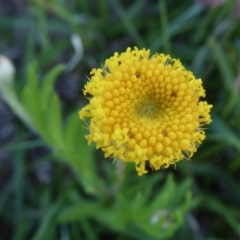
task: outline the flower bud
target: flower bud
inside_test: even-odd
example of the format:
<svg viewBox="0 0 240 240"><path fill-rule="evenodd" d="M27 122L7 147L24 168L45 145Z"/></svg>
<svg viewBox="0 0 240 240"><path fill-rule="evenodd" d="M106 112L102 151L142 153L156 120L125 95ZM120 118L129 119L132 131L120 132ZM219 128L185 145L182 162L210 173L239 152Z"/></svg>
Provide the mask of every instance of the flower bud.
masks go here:
<svg viewBox="0 0 240 240"><path fill-rule="evenodd" d="M15 69L12 63L8 58L3 55L0 55L0 85L1 89L5 87L7 87L12 86L13 82L14 75L15 73Z"/></svg>

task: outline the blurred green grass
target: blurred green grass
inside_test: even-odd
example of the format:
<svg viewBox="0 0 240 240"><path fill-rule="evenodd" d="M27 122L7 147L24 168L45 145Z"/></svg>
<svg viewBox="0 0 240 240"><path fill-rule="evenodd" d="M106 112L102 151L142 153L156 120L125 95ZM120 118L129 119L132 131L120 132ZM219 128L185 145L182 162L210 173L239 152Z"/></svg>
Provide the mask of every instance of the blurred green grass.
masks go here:
<svg viewBox="0 0 240 240"><path fill-rule="evenodd" d="M180 4L172 0L147 1L105 0L93 1L36 0L25 2L7 1L1 1L0 16L0 52L10 57L16 66L16 90L20 94L29 80L40 79L41 83L45 83L46 75L59 64L68 64L74 55L74 48L71 42L71 36L75 34L81 38L84 49L83 57L72 70L61 73L55 88L60 97L59 108L54 110L58 113L58 127L55 123L57 114L49 115L46 123L38 128L43 131L38 132L44 141L19 120L15 119L14 123L17 127L16 133L7 140L0 142L0 158L3 151L11 152L8 160L0 162L0 233L1 239L64 239L159 239L158 233L162 230L162 239L240 239L240 192L239 181L240 159L240 101L239 97L240 41L239 15L236 14L236 1L227 1L214 9L197 1L185 0ZM120 184L120 189L116 188L117 181L116 166L104 159L101 152L93 150L93 146L88 147L83 139L84 130L74 131L83 124L74 117L83 104L82 89L92 68L99 67L104 60L116 51L121 52L130 46L145 47L153 52L163 52L180 59L186 67L203 80L208 102L213 105L212 115L213 121L207 131L207 137L192 160L180 162L174 167L139 178L133 172L130 164L125 167L125 179ZM57 129L61 129L61 118L66 126L61 132L69 137L65 139L72 155L71 162L53 161L64 157L56 144L62 137ZM161 210L162 221L160 225L152 225L148 222L157 210ZM29 91L24 103L31 102L40 89L36 86L36 93ZM78 163L81 151L89 158L88 167L84 166L84 160ZM43 103L45 111L50 110L46 102L38 100L33 107ZM47 162L51 164L50 173L40 167ZM50 180L43 182L38 174L47 175ZM92 183L100 181L97 189L92 189ZM42 148L55 150L42 154ZM1 129L6 129L6 122L0 122ZM37 59L38 64L36 68L31 67ZM57 79L49 77L51 84ZM163 231L161 227L165 224L169 224ZM50 87L51 97L56 98ZM92 168L96 173L92 180ZM48 122L53 123L47 131ZM168 177L171 171L174 178ZM75 141L71 137L75 132ZM49 90L42 90L43 95ZM49 135L54 139L46 139ZM44 117L39 115L36 120ZM78 88L73 93L72 88Z"/></svg>

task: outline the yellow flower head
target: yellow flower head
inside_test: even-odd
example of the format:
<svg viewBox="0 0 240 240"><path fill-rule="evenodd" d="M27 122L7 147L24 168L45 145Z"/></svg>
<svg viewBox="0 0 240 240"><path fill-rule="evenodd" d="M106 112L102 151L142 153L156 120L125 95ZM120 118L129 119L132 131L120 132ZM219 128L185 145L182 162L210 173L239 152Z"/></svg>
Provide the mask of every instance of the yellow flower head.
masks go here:
<svg viewBox="0 0 240 240"><path fill-rule="evenodd" d="M116 53L111 57L105 61L104 67L100 69L94 69L91 73L92 77L85 87L84 91L84 95L90 94L89 104L82 109L79 113L81 119L90 118L89 123L89 127L90 133L87 138L89 142L96 142L97 148L101 148L105 153L105 157L113 156L116 159L120 159L125 162L134 162L139 175L146 173L145 164L148 160L151 167L156 170L167 167L184 158L190 158L196 151L199 145L205 137L205 133L201 127L212 122L209 114L211 106L205 101L199 101L199 98L206 96L200 79L196 79L192 73L184 68L179 60L173 59L168 55L160 54L156 54L150 57L150 50L144 49L140 50L136 48L132 51L129 47L126 51L120 54Z"/></svg>

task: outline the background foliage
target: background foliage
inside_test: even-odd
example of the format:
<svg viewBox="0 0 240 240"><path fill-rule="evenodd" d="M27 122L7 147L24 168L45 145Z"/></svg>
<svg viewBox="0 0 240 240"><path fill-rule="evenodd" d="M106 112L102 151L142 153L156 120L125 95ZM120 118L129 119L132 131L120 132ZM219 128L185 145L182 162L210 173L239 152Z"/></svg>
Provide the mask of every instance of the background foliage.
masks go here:
<svg viewBox="0 0 240 240"><path fill-rule="evenodd" d="M12 60L16 68L15 85L10 94L1 88L0 115L0 231L1 239L67 240L72 239L202 239L240 239L240 138L240 101L239 97L240 83L240 26L240 1L185 0L180 3L173 0L144 0L140 1L100 0L83 1L79 0L34 0L30 1L16 0L0 0L0 52ZM194 72L196 76L202 78L207 94L207 101L214 106L212 112L213 121L207 132L207 138L191 161L182 161L169 169L151 173L142 177L137 176L133 165L129 164L123 168L119 163L112 164L112 160L105 159L100 151L96 151L93 143L88 147L84 135L86 131L78 117L77 112L86 101L83 97L82 89L92 68L99 67L104 60L116 51L124 51L128 46L149 48L154 52L163 52L181 60L186 68Z"/></svg>

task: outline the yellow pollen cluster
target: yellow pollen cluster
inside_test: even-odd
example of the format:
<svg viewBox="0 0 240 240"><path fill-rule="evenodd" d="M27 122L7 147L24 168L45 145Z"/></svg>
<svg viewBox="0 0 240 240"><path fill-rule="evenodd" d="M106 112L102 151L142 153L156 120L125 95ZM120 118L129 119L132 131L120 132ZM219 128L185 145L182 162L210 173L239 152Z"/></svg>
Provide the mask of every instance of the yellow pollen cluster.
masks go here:
<svg viewBox="0 0 240 240"><path fill-rule="evenodd" d="M168 55L160 54L156 54L150 57L150 50L140 50L136 48L132 51L129 47L126 51L120 54L116 53L111 57L105 61L104 68L92 70L90 80L86 85L84 91L84 95L90 95L89 104L82 109L79 113L82 119L89 118L89 127L90 133L87 137L89 142L96 142L97 148L101 148L105 153L105 157L111 156L126 162L134 162L139 175L147 173L145 166L147 160L153 169L157 170L163 167L165 168L184 158L190 158L196 151L199 145L205 137L205 134L201 127L206 124L210 124L211 120L209 113L212 106L205 101L199 101L199 98L206 96L200 79L196 79L192 73L184 68L179 60L173 59Z"/></svg>

